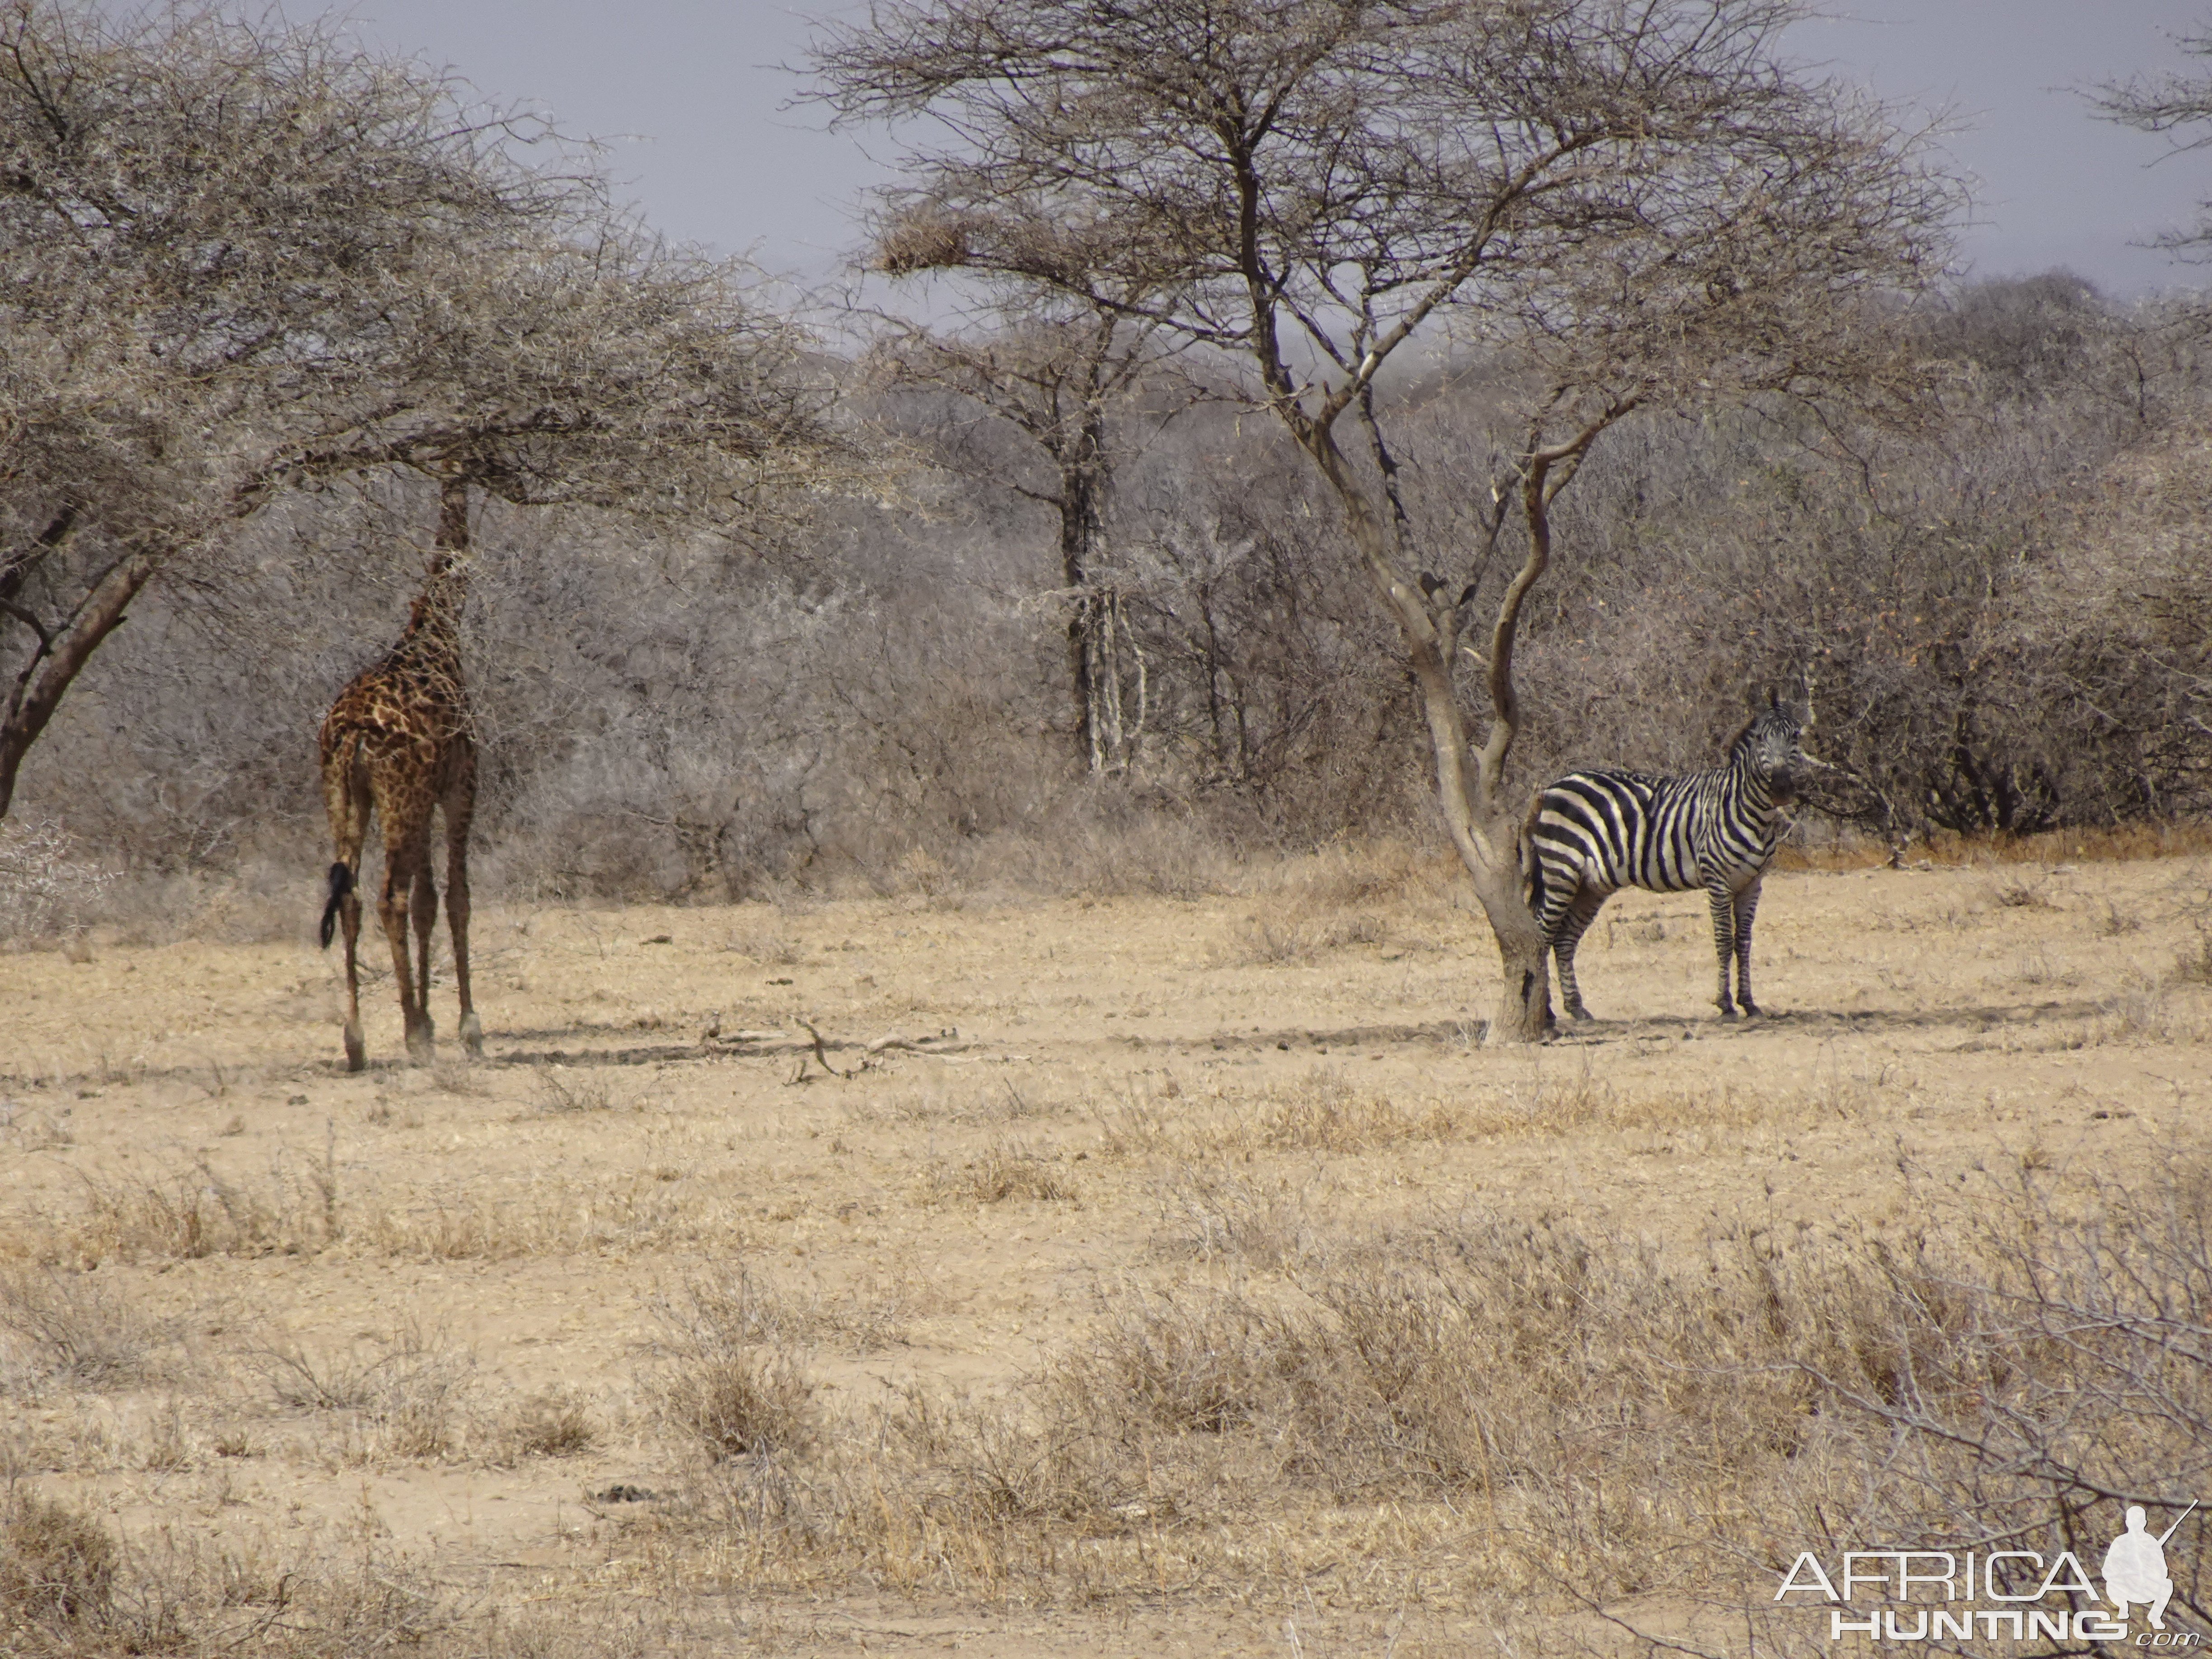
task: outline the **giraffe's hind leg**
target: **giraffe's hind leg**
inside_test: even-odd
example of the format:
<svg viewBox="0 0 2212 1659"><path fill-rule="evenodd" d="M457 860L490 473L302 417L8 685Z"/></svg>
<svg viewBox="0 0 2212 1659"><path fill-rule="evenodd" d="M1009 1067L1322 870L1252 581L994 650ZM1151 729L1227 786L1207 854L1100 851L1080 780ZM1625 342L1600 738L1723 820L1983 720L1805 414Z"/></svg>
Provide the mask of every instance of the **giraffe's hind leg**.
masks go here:
<svg viewBox="0 0 2212 1659"><path fill-rule="evenodd" d="M358 763L353 741L341 744L324 763L322 781L333 839L334 861L329 877L331 896L323 922L322 942L327 947L334 919L343 940L346 981L346 1008L343 1037L348 1071L358 1072L365 1068L365 1050L359 1004L358 944L362 917L358 877L372 804L367 771Z"/></svg>
<svg viewBox="0 0 2212 1659"><path fill-rule="evenodd" d="M447 849L447 906L459 1007L459 1033L470 1055L482 1058L483 1030L471 1003L468 928L471 909L467 869L467 845L472 817L475 770L473 753L463 755L459 775L442 802Z"/></svg>
<svg viewBox="0 0 2212 1659"><path fill-rule="evenodd" d="M427 823L412 881L410 909L416 963L414 1004L408 1018L408 1045L410 1059L420 1066L433 1062L434 1045L434 1024L428 1010L433 939L438 908L438 898L430 860Z"/></svg>
<svg viewBox="0 0 2212 1659"><path fill-rule="evenodd" d="M343 1042L348 1072L358 1072L365 1069L366 1060L359 1000L358 945L362 910L357 887L350 887L340 900L339 918L344 948L347 994Z"/></svg>
<svg viewBox="0 0 2212 1659"><path fill-rule="evenodd" d="M386 825L386 860L378 909L392 951L409 1055L416 1064L428 1064L434 1053L434 1032L424 1006L424 989L418 986L410 947L410 908L416 902L418 872L427 879L427 814L411 823L379 806Z"/></svg>

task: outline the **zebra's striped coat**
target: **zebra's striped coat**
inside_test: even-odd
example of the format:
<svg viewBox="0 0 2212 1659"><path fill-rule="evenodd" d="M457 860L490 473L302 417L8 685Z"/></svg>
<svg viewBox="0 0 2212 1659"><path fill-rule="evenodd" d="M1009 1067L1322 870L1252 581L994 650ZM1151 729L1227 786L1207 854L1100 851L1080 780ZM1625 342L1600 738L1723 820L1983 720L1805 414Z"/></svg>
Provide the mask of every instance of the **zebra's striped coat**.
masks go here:
<svg viewBox="0 0 2212 1659"><path fill-rule="evenodd" d="M1751 994L1749 948L1760 884L1786 820L1777 802L1792 793L1799 769L1814 763L1801 748L1802 725L1777 702L1755 716L1731 744L1727 762L1717 769L1670 778L1613 770L1580 772L1559 779L1540 793L1529 815L1531 905L1558 965L1563 1000L1571 1018L1588 1019L1573 968L1576 947L1608 896L1626 885L1666 892L1704 888L1710 898L1719 972L1717 1002L1723 1018L1759 1012ZM1735 995L1731 997L1730 957L1736 963Z"/></svg>

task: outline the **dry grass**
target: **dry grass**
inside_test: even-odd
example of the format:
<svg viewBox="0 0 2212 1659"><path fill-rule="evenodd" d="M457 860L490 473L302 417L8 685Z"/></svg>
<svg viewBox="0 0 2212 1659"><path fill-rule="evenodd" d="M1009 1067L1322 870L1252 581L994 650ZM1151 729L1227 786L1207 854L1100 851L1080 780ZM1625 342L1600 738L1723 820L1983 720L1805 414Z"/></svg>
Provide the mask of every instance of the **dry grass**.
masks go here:
<svg viewBox="0 0 2212 1659"><path fill-rule="evenodd" d="M830 1294L817 1280L796 1287L739 1261L690 1277L656 1304L663 1324L684 1334L684 1340L700 1351L759 1346L783 1348L833 1343L864 1353L905 1342L907 1322L939 1306L939 1300L911 1276L870 1276L842 1294Z"/></svg>
<svg viewBox="0 0 2212 1659"><path fill-rule="evenodd" d="M175 1316L153 1314L112 1279L21 1263L0 1268L0 1329L26 1346L35 1366L56 1376L97 1388L143 1382L160 1374L155 1355L176 1342L180 1322Z"/></svg>
<svg viewBox="0 0 2212 1659"><path fill-rule="evenodd" d="M641 1659L648 1650L648 1626L630 1609L576 1600L556 1610L488 1606L420 1564L359 1540L338 1549L276 1556L259 1546L198 1546L171 1539L130 1549L79 1508L19 1489L0 1500L0 1653L23 1659L105 1659L106 1656L173 1654L193 1659L368 1659L400 1650L441 1659Z"/></svg>
<svg viewBox="0 0 2212 1659"><path fill-rule="evenodd" d="M254 1180L218 1173L204 1158L185 1166L148 1173L135 1167L82 1176L88 1200L85 1212L49 1247L89 1263L110 1258L125 1261L312 1254L335 1241L341 1233L335 1163L328 1153L319 1161L280 1157L266 1176Z"/></svg>
<svg viewBox="0 0 2212 1659"><path fill-rule="evenodd" d="M1358 1088L1332 1066L1316 1066L1300 1079L1244 1090L1220 1087L1202 1101L1188 1101L1172 1079L1156 1091L1129 1093L1096 1110L1101 1154L1109 1158L1146 1156L1200 1161L1263 1152L1302 1152L1355 1156L1401 1145L1507 1136L1582 1134L1591 1132L1680 1132L1700 1139L1807 1109L1810 1103L1763 1097L1744 1089L1625 1089L1595 1077L1586 1063L1545 1062L1528 1079L1457 1100L1402 1100L1388 1092Z"/></svg>
<svg viewBox="0 0 2212 1659"><path fill-rule="evenodd" d="M569 1061L369 1074L137 1046L66 1081L8 1079L7 1155L62 1131L21 1169L0 1286L0 1480L108 1529L108 1588L27 1621L0 1601L0 1654L576 1655L848 1645L854 1620L1054 1629L1066 1648L1218 1618L1257 1650L1293 1614L1310 1650L1449 1654L1493 1614L1540 1649L1595 1650L1586 1604L1692 1624L1729 1607L1737 1632L1806 1540L1950 1540L2050 1524L2074 1490L2212 1480L2202 1382L2179 1358L2211 1350L2188 1159L2123 1194L2072 1172L2144 1166L2157 1137L2195 1134L2198 1046L2212 1033L2191 870L2062 872L2048 856L1963 874L1796 883L1770 909L1775 999L1804 1016L1723 1029L1699 1019L1708 956L1678 963L1675 912L1621 904L1622 1017L1533 1053L1482 1051L1453 1037L1493 971L1421 861L1334 855L1256 875L1214 907L1038 905L759 915L793 951L792 1006L831 1010L840 1036L958 1024L962 1043L801 1089L759 1056L686 1054L562 1012L621 982L592 945L528 964L548 1003L514 1021ZM465 1486L483 1559L565 1565L416 1573L373 1539L437 1540ZM1291 963L1357 943L1316 972L1209 974L1256 911L1296 938ZM723 937L700 912L623 921L619 939ZM303 1158L274 1144L329 1117L359 1139ZM1412 934L1452 928L1447 960L1389 954ZM2096 1043L2095 1062L1978 1055ZM1663 1634L1708 1652L1735 1637L1674 1622ZM484 1354L405 1321L434 1307ZM125 1156L151 1120L173 1157ZM544 1079L612 1091L565 1105ZM1680 998L1626 975L1695 976ZM106 951L110 998L141 988Z"/></svg>
<svg viewBox="0 0 2212 1659"><path fill-rule="evenodd" d="M991 1206L1014 1200L1065 1202L1077 1200L1075 1185L1055 1166L1055 1156L1031 1150L1016 1140L995 1139L972 1158L958 1164L941 1163L924 1172L920 1190L924 1202L935 1204L957 1200Z"/></svg>
<svg viewBox="0 0 2212 1659"><path fill-rule="evenodd" d="M1490 1593L1553 1611L1661 1595L1723 1601L1787 1561L1758 1558L1760 1539L1820 1535L1821 1516L1865 1536L1968 1537L1984 1508L2030 1520L2075 1480L2115 1481L2146 1459L2184 1484L2212 1472L2212 1382L2191 1358L2205 1333L2185 1287L2207 1273L2204 1182L2187 1176L2164 1194L2042 1189L2028 1174L1972 1194L1971 1209L1920 1196L1904 1230L1726 1231L1689 1261L1565 1224L1474 1215L1314 1234L1289 1257L1268 1252L1273 1288L1129 1285L1106 1293L1088 1334L1047 1358L1010 1397L980 1400L917 1389L805 1445L803 1477L786 1463L745 1474L708 1513L719 1553L758 1589L864 1581L987 1597L1087 1597L1156 1589L1161 1577L1286 1571L1351 1601L1443 1553ZM732 1393L743 1430L696 1429L710 1444L754 1452L776 1437L750 1426L766 1385L754 1370ZM789 1399L796 1374L775 1359L775 1388ZM1899 1435L1911 1440L1911 1476L1898 1474Z"/></svg>
<svg viewBox="0 0 2212 1659"><path fill-rule="evenodd" d="M77 1510L27 1492L10 1498L0 1520L0 1608L25 1626L51 1630L92 1622L108 1610L113 1594L118 1552L109 1533Z"/></svg>
<svg viewBox="0 0 2212 1659"><path fill-rule="evenodd" d="M477 1368L475 1356L456 1346L444 1331L411 1321L393 1331L339 1346L309 1346L290 1337L278 1337L254 1346L248 1357L277 1403L296 1408L343 1415L343 1460L351 1463L438 1460L453 1455L462 1448L465 1419Z"/></svg>
<svg viewBox="0 0 2212 1659"><path fill-rule="evenodd" d="M537 1109L553 1115L615 1110L617 1104L611 1085L605 1076L596 1072L574 1072L561 1066L547 1066L537 1068L533 1079Z"/></svg>
<svg viewBox="0 0 2212 1659"><path fill-rule="evenodd" d="M543 1391L520 1403L506 1429L511 1455L525 1457L562 1458L580 1455L596 1449L603 1436L600 1423L585 1402L568 1389L557 1387Z"/></svg>

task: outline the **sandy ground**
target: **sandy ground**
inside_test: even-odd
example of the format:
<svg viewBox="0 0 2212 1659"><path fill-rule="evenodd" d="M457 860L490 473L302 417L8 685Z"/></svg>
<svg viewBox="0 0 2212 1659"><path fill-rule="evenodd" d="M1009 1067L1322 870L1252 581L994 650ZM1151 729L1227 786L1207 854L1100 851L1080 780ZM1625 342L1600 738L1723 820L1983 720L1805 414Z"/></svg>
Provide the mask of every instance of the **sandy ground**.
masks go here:
<svg viewBox="0 0 2212 1659"><path fill-rule="evenodd" d="M370 1069L341 1069L338 957L297 940L0 955L0 1266L117 1299L154 1323L149 1354L106 1375L59 1376L36 1330L0 1322L0 1455L10 1477L93 1508L127 1538L222 1538L265 1558L369 1542L494 1599L667 1613L708 1648L1074 1652L1304 1651L1296 1626L1336 1630L1336 1651L1380 1651L1404 1629L1220 1591L1041 1607L834 1587L813 1596L738 1597L651 1553L633 1519L696 1474L653 1405L686 1281L745 1267L823 1315L798 1343L823 1398L858 1407L910 1387L988 1391L1033 1372L1095 1319L1101 1291L1158 1260L1161 1237L1207 1224L1178 1199L1195 1168L1280 1192L1316 1212L1371 1218L1472 1200L1666 1242L1893 1206L1901 1164L1934 1182L2000 1162L2125 1170L2204 1140L2212 1000L2182 975L2212 864L2170 860L1774 875L1759 917L1759 1021L1719 1023L1703 899L1628 893L1613 902L1583 946L1582 983L1598 1020L1536 1050L1480 1047L1496 958L1443 868L1313 860L1264 876L1241 898L975 902L948 897L679 909L480 908L474 952L485 1058L404 1065L388 969L364 987ZM1453 1127L1371 1146L1265 1146L1221 1127L1285 1101L1370 1101ZM285 1379L382 1364L434 1370L451 1385L434 1433L307 1400ZM587 1446L535 1448L526 1427L565 1401L592 1425ZM1413 1620L1438 1652L1480 1636L1446 1601ZM441 974L433 1013L452 1031L452 987Z"/></svg>

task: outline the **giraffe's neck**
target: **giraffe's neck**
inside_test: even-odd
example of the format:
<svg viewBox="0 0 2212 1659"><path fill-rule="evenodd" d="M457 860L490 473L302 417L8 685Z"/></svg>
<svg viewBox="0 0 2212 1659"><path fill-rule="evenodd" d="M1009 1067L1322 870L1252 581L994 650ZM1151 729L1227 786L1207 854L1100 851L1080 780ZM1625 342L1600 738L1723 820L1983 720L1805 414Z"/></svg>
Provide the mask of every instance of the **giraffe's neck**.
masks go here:
<svg viewBox="0 0 2212 1659"><path fill-rule="evenodd" d="M431 669L458 689L460 683L460 656L459 624L466 600L468 580L465 568L448 560L434 570L428 582L411 603L410 623L386 661L392 666L404 665Z"/></svg>

